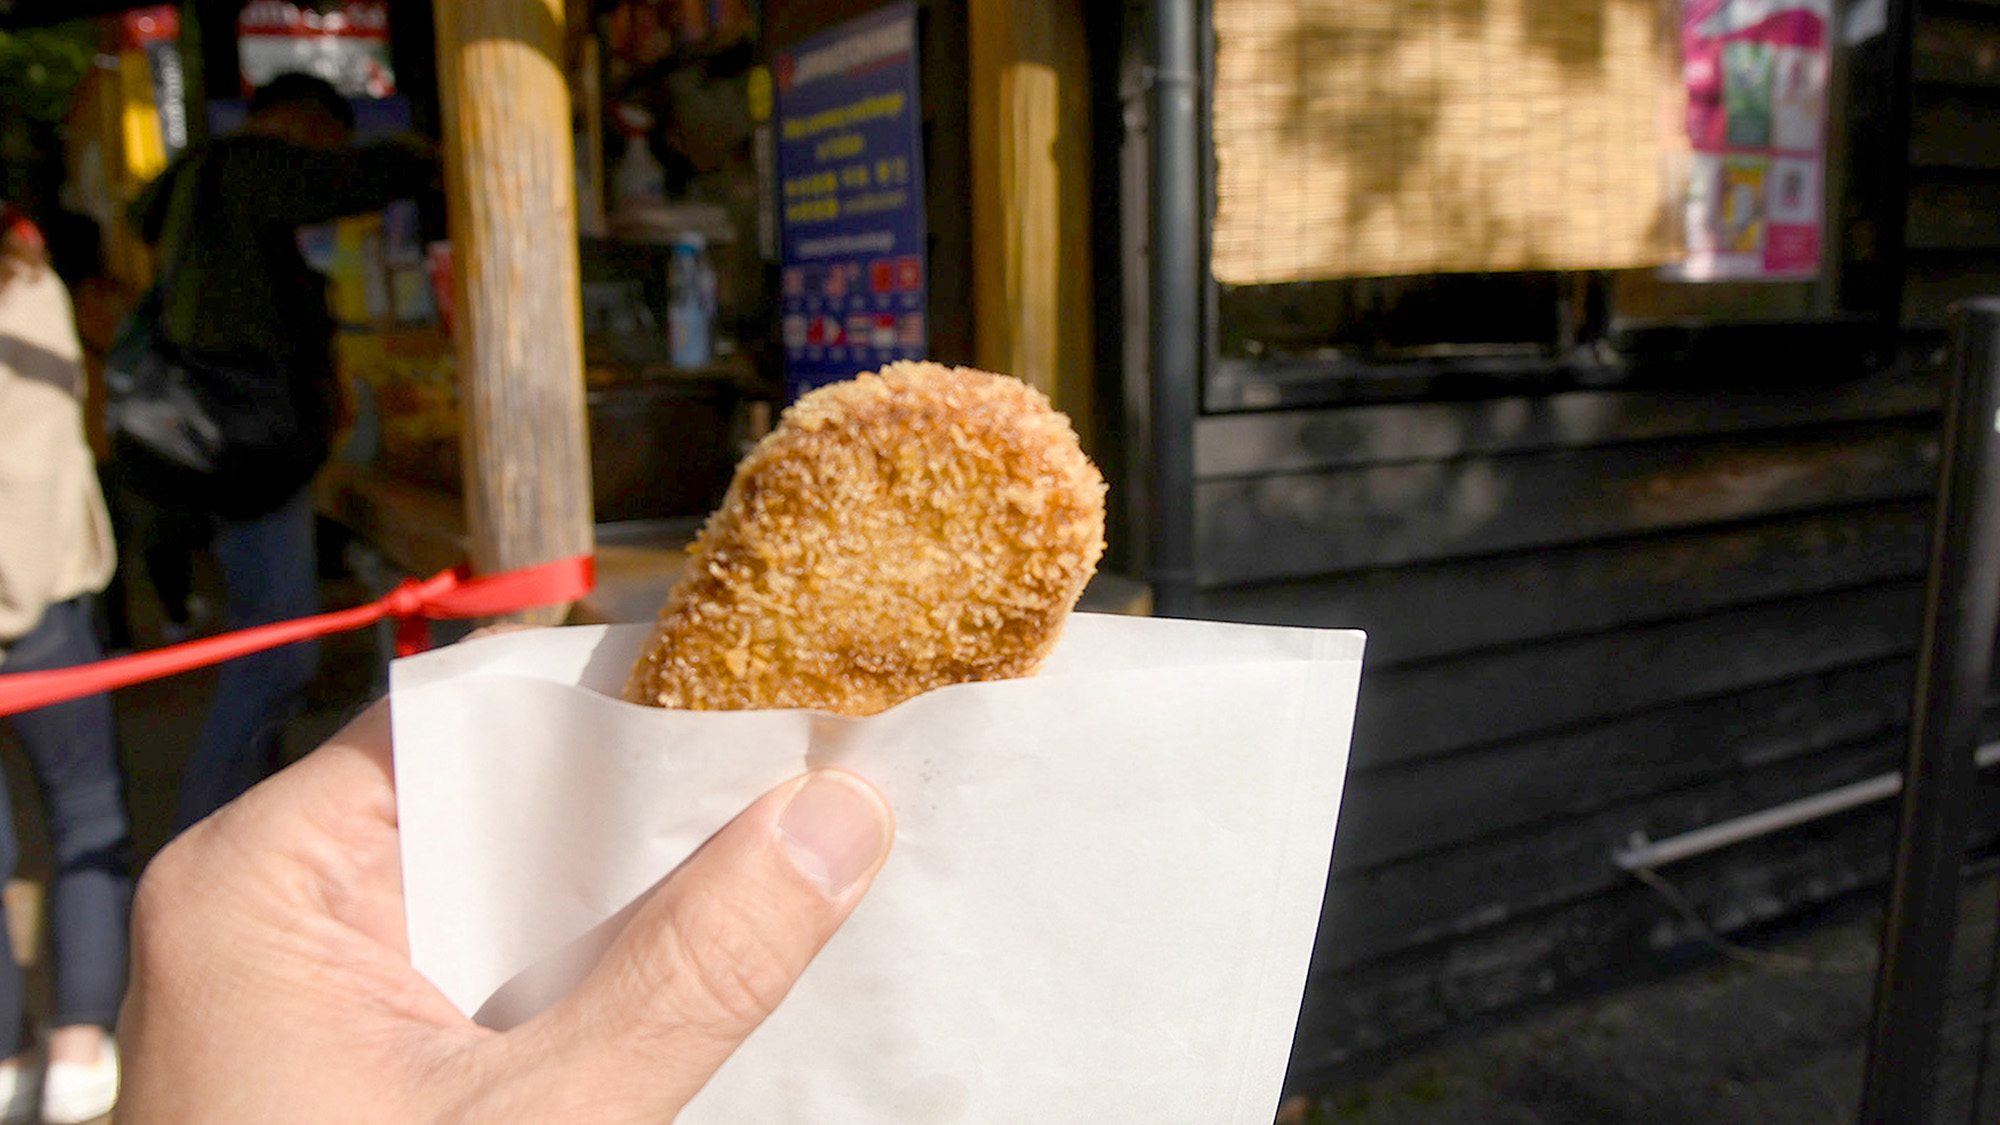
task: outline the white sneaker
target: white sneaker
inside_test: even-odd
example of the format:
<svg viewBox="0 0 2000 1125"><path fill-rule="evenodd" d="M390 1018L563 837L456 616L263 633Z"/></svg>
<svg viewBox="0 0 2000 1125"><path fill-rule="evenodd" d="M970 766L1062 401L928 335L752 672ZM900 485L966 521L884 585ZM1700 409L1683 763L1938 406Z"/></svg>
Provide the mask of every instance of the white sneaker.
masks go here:
<svg viewBox="0 0 2000 1125"><path fill-rule="evenodd" d="M0 1067L0 1125L29 1125L37 1121L43 1083L43 1073L39 1049L13 1066Z"/></svg>
<svg viewBox="0 0 2000 1125"><path fill-rule="evenodd" d="M119 1061L115 1041L107 1038L102 1055L95 1063L85 1064L56 1061L48 1065L42 1084L40 1103L41 1118L48 1125L79 1125L108 1114L116 1104L120 1074Z"/></svg>

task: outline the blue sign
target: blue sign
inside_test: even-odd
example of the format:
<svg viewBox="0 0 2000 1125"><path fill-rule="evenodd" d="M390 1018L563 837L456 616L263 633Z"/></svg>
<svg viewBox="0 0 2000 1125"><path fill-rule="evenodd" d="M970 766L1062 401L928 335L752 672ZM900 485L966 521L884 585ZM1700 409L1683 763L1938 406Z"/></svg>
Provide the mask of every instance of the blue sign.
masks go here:
<svg viewBox="0 0 2000 1125"><path fill-rule="evenodd" d="M787 389L792 396L896 360L927 358L925 233L915 5L906 1L847 22L778 54L775 61L778 203L781 238L782 328Z"/></svg>

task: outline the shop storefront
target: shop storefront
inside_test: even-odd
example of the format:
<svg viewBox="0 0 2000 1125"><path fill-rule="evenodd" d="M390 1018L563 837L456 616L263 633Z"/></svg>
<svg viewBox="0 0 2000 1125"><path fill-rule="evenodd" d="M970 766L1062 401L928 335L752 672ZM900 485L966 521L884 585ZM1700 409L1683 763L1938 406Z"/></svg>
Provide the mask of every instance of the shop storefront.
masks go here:
<svg viewBox="0 0 2000 1125"><path fill-rule="evenodd" d="M590 512L581 532L609 571L633 567L620 615L651 612L674 544L717 496L736 453L804 383L906 354L1012 371L1052 392L1113 480L1113 559L1176 614L1368 629L1369 663L1320 943L1293 1064L1300 1088L1410 1040L1678 955L1708 927L1728 934L1880 883L1892 810L1880 802L1678 861L1663 876L1699 923L1618 862L1635 847L1893 770L1905 741L1937 451L1941 334L1951 299L2000 288L2000 151L1992 107L2000 26L1970 6L1904 23L1899 4L1292 0L1037 5L996 0L596 3L531 25L571 107L564 122L525 121L563 140L564 228L542 248L574 249L574 325ZM491 327L500 305L453 308L506 218L421 203L322 235L364 439L329 482L325 507L408 574L481 558L483 495L509 415L479 406L466 316ZM469 5L394 2L338 51L341 71L390 121L465 140L505 101L460 71ZM281 7L202 2L180 9L180 53L197 136L294 35ZM78 111L96 124L111 185L155 159L123 139L148 81L124 77ZM110 225L109 261L136 285L144 268Z"/></svg>
<svg viewBox="0 0 2000 1125"><path fill-rule="evenodd" d="M1080 199L1082 174L1055 177L1052 154L1009 156L1002 163L1040 178L1002 200L969 191L976 143L965 78L975 54L990 77L1009 61L990 47L976 52L967 40L968 10L957 4L572 3L524 28L542 41L569 104L567 128L533 119L553 102L502 89L508 78L453 69L478 19L507 21L488 9L425 3L230 1L137 9L103 19L119 65L94 75L79 99L70 130L70 176L104 237L108 272L128 301L151 280L149 256L121 221L123 204L179 149L242 120L243 96L273 72L306 68L333 81L352 101L363 135L413 130L444 140L457 187L380 213L332 224L304 236L309 258L328 275L354 432L345 453L322 481L322 509L378 549L391 569L420 574L478 555L477 542L493 533L464 452L493 447L493 437L468 438L467 418L486 417L466 389L486 385L466 368L489 358L551 343L537 370L572 365L559 338L579 335L589 517L568 536L669 553L719 496L745 443L768 426L775 411L805 386L906 356L1020 369L994 350L1020 344L1014 325L1031 315L1040 326L1032 342L1038 369L1024 372L1086 419L1088 379L1057 371L1083 363L1071 340L1087 340L1087 326L1053 314L1058 265L1030 236L1027 265L981 291L972 262L1023 253L1026 209L1046 221L1053 190ZM522 217L495 200L526 184L516 173L562 149L573 196L529 233L511 226ZM532 239L537 284L557 286L540 298L479 265ZM506 152L508 132L481 125L482 133L455 151L454 106L475 120L482 114L520 115L504 122L547 150ZM524 308L560 322L498 344L472 318L503 334ZM505 291L502 307L454 308L489 282ZM498 179L476 188L465 180L467 164ZM1018 299L1023 286L1041 286L1028 308ZM1063 77L1079 98L1080 64Z"/></svg>
<svg viewBox="0 0 2000 1125"><path fill-rule="evenodd" d="M1127 6L1127 212L1150 254L1125 270L1126 323L1148 326L1126 369L1133 399L1150 405L1150 575L1181 611L1214 618L1365 627L1370 654L1319 944L1293 1059L1293 1085L1307 1091L1384 1051L1516 1006L1624 979L1708 941L1882 885L1892 853L1893 804L1870 801L1684 854L1646 846L1894 772L1908 743L1950 299L2000 288L1985 198L2000 166L1984 101L1997 73L1978 59L2000 29L1965 9L1913 19L1902 5L1533 2L1418 6L1350 0L1215 0Z"/></svg>
<svg viewBox="0 0 2000 1125"><path fill-rule="evenodd" d="M1073 314L1090 292L1089 248L1088 165L1088 103L1082 15L949 3L624 2L570 3L558 24L535 26L557 60L570 111L563 147L574 162L574 266L559 262L568 239L552 229L532 232L555 267L576 270L574 323L581 339L592 537L615 548L672 549L717 499L741 450L801 388L900 358L933 358L1016 371L1050 392L1089 431L1095 403L1089 317ZM358 428L323 484L323 508L380 550L394 570L422 574L465 558L481 535L466 483L483 479L464 451L493 444L467 435L471 348L462 322L468 233L478 231L470 261L514 237L511 214L474 217L495 192L464 187L459 197L417 200L308 233L308 254L326 274L341 327L338 355ZM138 292L150 263L118 219L120 204L182 145L236 126L245 93L278 69L307 68L331 79L352 99L363 134L413 130L453 141L454 102L489 97L506 113L512 94L470 90L449 38L486 13L419 2L224 2L147 9L148 31L80 112L97 114L75 161L115 163L90 207L109 239L114 274ZM460 155L504 179L498 132ZM1016 106L1004 123L972 111L980 97ZM132 40L141 14L120 25Z"/></svg>

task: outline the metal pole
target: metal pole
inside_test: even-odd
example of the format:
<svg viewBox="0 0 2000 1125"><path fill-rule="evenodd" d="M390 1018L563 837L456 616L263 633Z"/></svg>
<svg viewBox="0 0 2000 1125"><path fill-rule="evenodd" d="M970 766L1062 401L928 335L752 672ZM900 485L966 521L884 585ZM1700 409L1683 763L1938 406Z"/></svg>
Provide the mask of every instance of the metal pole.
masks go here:
<svg viewBox="0 0 2000 1125"><path fill-rule="evenodd" d="M1896 796L1903 788L1903 773L1894 771L1653 842L1636 832L1628 847L1612 851L1613 864L1624 870L1655 869ZM1974 756L1976 769L1983 770L2000 764L2000 741L1980 746Z"/></svg>
<svg viewBox="0 0 2000 1125"><path fill-rule="evenodd" d="M1200 91L1199 0L1159 0L1151 6L1150 44L1149 280L1151 393L1151 527L1150 575L1156 612L1163 616L1188 616L1194 610L1195 570L1193 432L1203 360L1202 304L1203 284L1201 241L1207 225L1200 204L1201 118L1197 98Z"/></svg>
<svg viewBox="0 0 2000 1125"><path fill-rule="evenodd" d="M1932 1118L1941 1024L1947 995L1966 834L1977 782L1974 758L2000 610L2000 298L1973 301L1958 309L1954 361L1943 426L1943 450L1899 833L1876 985L1860 1120L1865 1125L1921 1125Z"/></svg>

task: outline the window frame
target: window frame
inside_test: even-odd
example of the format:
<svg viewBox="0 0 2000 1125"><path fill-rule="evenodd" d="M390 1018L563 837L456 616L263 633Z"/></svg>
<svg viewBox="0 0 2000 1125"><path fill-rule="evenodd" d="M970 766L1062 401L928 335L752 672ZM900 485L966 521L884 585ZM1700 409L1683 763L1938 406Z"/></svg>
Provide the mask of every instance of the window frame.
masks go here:
<svg viewBox="0 0 2000 1125"><path fill-rule="evenodd" d="M1199 409L1209 414L1428 399L1478 398L1598 386L1707 383L1719 386L1852 378L1889 362L1897 342L1901 230L1879 205L1897 183L1881 154L1907 148L1907 111L1898 119L1891 96L1879 114L1862 113L1858 97L1908 85L1895 69L1895 29L1859 44L1831 43L1820 273L1810 280L1679 282L1656 278L1636 287L1628 275L1653 271L1541 271L1531 276L1569 278L1546 315L1553 331L1545 341L1444 341L1373 347L1328 338L1308 352L1246 345L1227 305L1241 301L1240 290L1382 283L1377 277L1228 288L1216 279L1212 266L1218 175L1215 124L1217 38L1213 0L1199 0L1203 212L1200 241L1206 357ZM1617 305L1619 290L1652 289L1663 303L1639 316ZM1806 306L1796 312L1772 308L1787 303ZM1479 274L1499 280L1524 274Z"/></svg>

